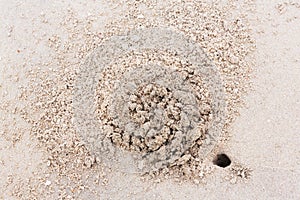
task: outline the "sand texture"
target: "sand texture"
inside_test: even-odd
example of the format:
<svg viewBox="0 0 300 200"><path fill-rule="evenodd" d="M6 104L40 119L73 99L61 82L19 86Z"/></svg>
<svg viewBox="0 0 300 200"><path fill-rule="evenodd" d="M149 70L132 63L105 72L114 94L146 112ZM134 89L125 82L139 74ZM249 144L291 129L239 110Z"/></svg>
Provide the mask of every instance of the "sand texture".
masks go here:
<svg viewBox="0 0 300 200"><path fill-rule="evenodd" d="M17 1L0 0L0 199L211 199L300 199L300 138L300 2L284 0L269 1L257 0L241 1L223 0L187 1L175 0L158 1L154 0L48 1Z"/></svg>

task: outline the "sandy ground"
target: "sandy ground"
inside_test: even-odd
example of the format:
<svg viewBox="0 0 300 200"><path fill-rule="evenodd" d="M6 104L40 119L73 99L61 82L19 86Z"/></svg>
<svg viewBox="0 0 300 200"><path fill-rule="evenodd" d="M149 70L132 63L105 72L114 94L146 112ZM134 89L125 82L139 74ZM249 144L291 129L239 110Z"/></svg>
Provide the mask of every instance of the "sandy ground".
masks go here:
<svg viewBox="0 0 300 200"><path fill-rule="evenodd" d="M207 178L204 184L196 185L189 182L175 183L171 180L166 180L155 184L140 181L136 176L113 172L108 173L108 179L109 183L95 188L98 195L86 192L81 195L80 199L88 199L97 197L101 199L214 199L300 199L300 153L299 149L300 143L299 135L300 125L300 37L300 4L295 1L256 1L254 11L248 11L242 6L238 12L248 12L248 17L256 43L256 50L253 56L256 63L254 67L253 89L246 98L246 105L240 110L240 115L234 124L230 133L231 138L222 149L236 162L251 169L251 178L247 180L235 180L227 181L225 177L230 173L228 168L224 169L216 167L214 173ZM109 5L104 3L84 3L75 1L71 3L63 2L38 1L34 2L8 1L1 0L0 5L1 12L0 19L0 103L0 199L19 199L11 193L15 186L35 175L36 171L42 170L47 167L43 163L43 152L37 146L37 141L29 136L30 125L12 110L17 106L22 107L24 102L14 100L22 91L21 85L26 85L27 81L24 75L31 68L26 63L30 58L30 63L37 63L41 60L47 61L49 52L44 43L36 40L45 32L55 33L55 22L59 22L59 16L55 16L52 11L66 8L70 6L82 15L86 15L90 11L100 9L104 16L103 20L112 18ZM39 20L42 13L46 13L53 26L45 26L44 22ZM55 194L46 199L58 198ZM45 190L50 182L45 181ZM33 24L30 19L36 19ZM115 14L119 12L116 7ZM26 200L26 195L21 197Z"/></svg>

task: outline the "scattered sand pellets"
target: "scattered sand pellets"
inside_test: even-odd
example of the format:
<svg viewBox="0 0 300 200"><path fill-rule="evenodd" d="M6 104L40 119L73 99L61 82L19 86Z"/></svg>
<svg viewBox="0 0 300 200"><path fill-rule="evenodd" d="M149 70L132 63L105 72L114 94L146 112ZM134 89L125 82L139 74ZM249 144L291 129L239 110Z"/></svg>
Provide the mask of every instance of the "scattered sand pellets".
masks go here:
<svg viewBox="0 0 300 200"><path fill-rule="evenodd" d="M93 88L91 97L92 115L95 119L96 129L92 129L93 134L100 127L111 129L103 134L110 141L104 143L114 149L105 152L116 151L128 152L137 155L133 160L137 159L143 155L154 155L150 153L167 145L179 135L175 133L183 118L184 101L180 100L182 95L176 96L176 89L171 89L164 83L149 82L137 84L128 94L124 93L120 96L128 98L128 111L126 119L118 119L116 125L113 116L117 109L125 104L119 96L119 103L109 104L113 98L118 97L115 86L131 87L125 83L126 77L133 75L134 70L140 69L142 74L150 67L160 67L171 71L168 75L180 74L176 79L181 79L186 76L190 78L183 87L191 88L186 93L192 95L192 105L199 105L188 112L196 112L197 117L204 117L199 121L194 121L199 125L194 127L198 132L194 138L185 138L188 142L179 150L179 154L168 154L169 150L165 155L176 155L171 162L164 162L169 159L162 159L154 169L139 170L145 166L137 163L132 163L128 166L137 166L138 171L146 171L153 170L149 177L174 177L181 180L186 178L198 183L208 174L212 172L211 168L202 163L202 158L220 142L228 139L228 131L237 114L243 96L248 91L250 84L251 63L246 58L253 50L255 46L250 36L249 29L244 16L230 16L230 9L235 6L231 3L224 5L207 4L196 1L136 1L128 0L120 2L111 1L111 7L126 6L121 15L116 15L106 25L104 29L96 29L97 20L100 16L96 10L86 17L80 17L71 9L61 13L60 31L64 31L65 37L58 32L48 37L41 37L41 41L48 42L53 54L51 60L32 65L31 71L26 75L32 80L22 96L30 101L30 105L21 111L24 119L33 125L32 136L38 139L40 146L45 152L45 163L48 167L46 171L42 171L36 174L37 178L32 179L19 185L16 194L31 194L33 198L53 195L54 198L77 198L82 190L89 190L87 185L95 185L86 176L93 176L98 173L97 184L110 184L102 165L107 162L94 156L104 145L100 143L99 146L93 145L96 141L83 139L78 129L82 124L75 123L78 118L78 112L74 112L74 99L76 80L82 73L81 67L90 54L113 36L120 35L125 35L133 31L156 27L165 27L180 33L193 44L198 46L206 56L198 63L216 67L212 70L217 72L204 77L205 71L196 72L189 71L187 67L199 69L188 57L185 50L168 52L164 47L164 43L158 43L164 51L156 52L138 49L121 56L117 55L112 59L108 59L102 71L110 68L114 70L107 70L108 74L98 73L99 77L91 81ZM126 128L124 123L131 119L135 129L147 125L147 120L153 112L156 117L160 116L165 120L160 120L162 128L154 134L154 140L147 138L146 132L140 132L143 137L143 141L138 134L134 139L128 135L131 127ZM155 113L160 107L170 107L160 114ZM157 98L165 99L165 104L158 104ZM155 155L146 159L146 163L159 156ZM164 94L150 96L152 91ZM58 197L54 195L55 191L61 191ZM104 77L107 82L101 82L100 76ZM111 53L116 49L107 49L107 53ZM165 131L170 133L172 129L173 134L166 136ZM210 82L211 75L216 75ZM113 154L106 154L108 159ZM157 38L152 35L151 40ZM116 79L119 75L123 79ZM118 110L122 115L123 110ZM222 111L227 111L226 116ZM209 59L213 63L207 63ZM109 166L114 168L115 164Z"/></svg>
<svg viewBox="0 0 300 200"><path fill-rule="evenodd" d="M137 166L144 166L148 168L146 171L158 169L169 166L178 159L187 154L188 149L195 145L197 140L203 139L203 144L197 156L202 158L213 149L214 144L219 140L218 136L222 133L226 110L223 87L217 69L207 60L203 51L196 44L177 33L164 28L150 28L130 32L125 36L116 36L105 42L84 63L76 81L74 100L75 124L90 150L100 158L106 157L107 161L117 160L117 164L128 170L129 166L122 166L122 159L128 157L123 155L121 151L115 148L116 144L130 150L133 146L131 143L140 144L141 153L132 155L138 162ZM158 52L149 56L141 60L143 54L147 56L147 51L138 56L130 56L130 61L121 62L120 67L111 60L132 51L143 51L148 48L154 51L173 51L173 57L177 57L177 66L166 56L169 54ZM98 83L93 80L99 80L104 86L100 85L101 91L98 97L100 104L98 112L101 116L99 122L95 120L95 89ZM149 93L153 101L139 103L137 97L133 96L139 88ZM165 62L161 65L149 65L146 61L155 60L154 55L162 60L164 55L170 63ZM156 94L152 89L158 87L166 93ZM113 62L115 66L107 69L103 69L109 62ZM146 100L148 95L144 94L141 98ZM129 103L133 97L136 102ZM163 97L169 93L169 98ZM116 151L120 153L117 159ZM202 88L202 83L207 86ZM158 134L163 131L164 135ZM158 85L153 88L153 84ZM149 113L146 109L151 109ZM145 66L142 61L147 63ZM104 89L108 89L110 93Z"/></svg>

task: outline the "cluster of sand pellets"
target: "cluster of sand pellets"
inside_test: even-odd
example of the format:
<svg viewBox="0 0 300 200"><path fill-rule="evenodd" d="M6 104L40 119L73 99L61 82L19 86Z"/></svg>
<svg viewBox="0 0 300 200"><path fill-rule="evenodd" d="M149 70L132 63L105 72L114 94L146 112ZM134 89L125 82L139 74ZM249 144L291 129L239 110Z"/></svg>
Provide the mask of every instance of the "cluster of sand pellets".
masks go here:
<svg viewBox="0 0 300 200"><path fill-rule="evenodd" d="M79 192L87 189L86 185L93 185L90 179L85 179L83 174L94 177L97 184L108 184L110 179L105 176L111 170L128 171L148 175L153 178L162 177L174 177L179 180L190 179L196 183L201 182L214 169L203 164L203 159L214 150L219 143L227 140L230 125L237 115L242 99L250 85L251 63L246 58L253 50L255 45L250 36L250 31L244 16L230 16L229 8L234 8L234 4L222 5L207 4L194 1L168 1L160 3L149 1L129 1L121 2L130 9L121 11L121 15L113 17L102 30L95 28L99 17L96 11L83 18L79 16L71 9L61 15L60 29L69 36L64 38L59 33L40 38L49 44L52 60L40 63L27 74L31 81L21 98L31 102L30 106L22 111L23 118L33 125L32 136L38 140L40 148L44 149L46 168L44 172L37 172L36 177L14 189L15 196L25 191L24 185L30 185L28 194L33 195L33 187L37 194L46 196L58 190L64 191L66 186L71 190ZM52 178L57 181L52 180L51 189L46 192L41 185ZM75 197L77 193L67 192L60 195ZM123 163L123 157L130 157L130 162ZM111 2L112 7L122 3ZM56 177L67 177L65 180Z"/></svg>

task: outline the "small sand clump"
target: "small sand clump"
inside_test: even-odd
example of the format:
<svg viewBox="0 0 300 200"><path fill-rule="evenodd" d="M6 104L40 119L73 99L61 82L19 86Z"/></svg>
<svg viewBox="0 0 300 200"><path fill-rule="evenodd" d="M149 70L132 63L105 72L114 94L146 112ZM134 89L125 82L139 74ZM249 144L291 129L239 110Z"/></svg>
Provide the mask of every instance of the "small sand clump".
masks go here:
<svg viewBox="0 0 300 200"><path fill-rule="evenodd" d="M112 142L115 144L130 150L139 151L154 151L161 147L165 143L170 140L174 137L174 131L178 130L176 126L180 119L180 109L181 105L172 95L172 93L165 88L152 84L148 84L148 85L140 87L136 93L130 96L129 110L129 114L131 118L136 124L140 125L141 129L138 136L132 136L127 132L123 133L117 132L117 134L112 133ZM158 109L162 118L167 121L162 125L161 131L158 132L154 130L153 124L150 123L151 118L153 118L156 113L152 112L156 109ZM132 125L128 124L126 128L129 131L136 128ZM157 119L157 122L160 123L161 119ZM156 124L156 126L160 126L160 124ZM140 135L142 137L137 137ZM116 130L116 127L113 129Z"/></svg>

